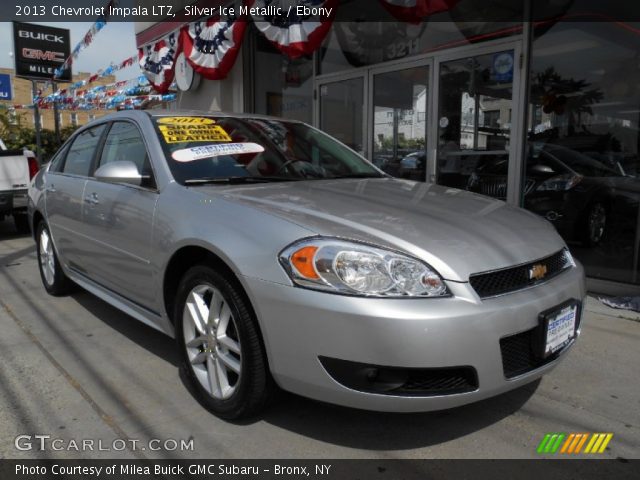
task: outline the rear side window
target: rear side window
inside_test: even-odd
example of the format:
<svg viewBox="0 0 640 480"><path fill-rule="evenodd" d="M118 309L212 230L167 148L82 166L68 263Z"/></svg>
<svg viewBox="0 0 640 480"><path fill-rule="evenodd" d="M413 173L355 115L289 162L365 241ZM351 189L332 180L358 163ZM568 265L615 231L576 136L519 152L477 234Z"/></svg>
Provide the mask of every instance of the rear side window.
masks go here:
<svg viewBox="0 0 640 480"><path fill-rule="evenodd" d="M51 161L51 164L48 170L50 172L60 172L67 152L69 149L69 144L66 144L62 149L57 152Z"/></svg>
<svg viewBox="0 0 640 480"><path fill-rule="evenodd" d="M82 176L89 176L91 166L95 151L105 127L104 124L85 131L78 135L74 140L69 149L63 169L63 173Z"/></svg>

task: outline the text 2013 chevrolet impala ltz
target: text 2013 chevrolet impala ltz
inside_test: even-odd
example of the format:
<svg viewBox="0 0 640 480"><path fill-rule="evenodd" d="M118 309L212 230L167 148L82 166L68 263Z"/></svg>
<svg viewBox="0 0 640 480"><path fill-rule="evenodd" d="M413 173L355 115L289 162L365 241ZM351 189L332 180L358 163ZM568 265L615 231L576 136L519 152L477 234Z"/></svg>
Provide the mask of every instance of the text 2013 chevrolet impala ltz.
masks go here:
<svg viewBox="0 0 640 480"><path fill-rule="evenodd" d="M303 123L253 115L244 116L202 112L147 113L131 111L105 117L80 129L36 177L30 189L30 212L43 284L50 294L61 295L72 281L146 324L175 337L190 381L209 410L224 418L246 417L260 410L276 385L286 390L336 404L381 411L414 412L453 407L496 395L535 380L558 364L577 339L585 290L583 271L548 221L493 199L450 188L390 178L341 143Z"/></svg>

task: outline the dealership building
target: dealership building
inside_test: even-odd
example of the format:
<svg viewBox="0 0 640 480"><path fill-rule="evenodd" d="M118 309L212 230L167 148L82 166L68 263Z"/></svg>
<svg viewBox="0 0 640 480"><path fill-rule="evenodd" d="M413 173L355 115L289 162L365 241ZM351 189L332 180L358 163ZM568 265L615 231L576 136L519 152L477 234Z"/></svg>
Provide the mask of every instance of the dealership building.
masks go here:
<svg viewBox="0 0 640 480"><path fill-rule="evenodd" d="M220 79L200 78L187 61L175 67L181 90L173 107L267 114L307 122L338 138L392 175L423 182L414 187L417 196L427 195L433 183L491 196L528 209L552 222L586 268L591 290L610 294L638 294L640 290L640 9L634 2L590 0L444 0L429 2L394 0L339 0L308 3L333 5L335 12L319 40L302 54L292 55L278 47L262 25L249 21L234 46L237 55ZM137 47L151 46L181 26L178 21L136 24ZM177 9L196 4L219 5L237 3L177 1ZM418 18L406 18L416 4L426 6Z"/></svg>

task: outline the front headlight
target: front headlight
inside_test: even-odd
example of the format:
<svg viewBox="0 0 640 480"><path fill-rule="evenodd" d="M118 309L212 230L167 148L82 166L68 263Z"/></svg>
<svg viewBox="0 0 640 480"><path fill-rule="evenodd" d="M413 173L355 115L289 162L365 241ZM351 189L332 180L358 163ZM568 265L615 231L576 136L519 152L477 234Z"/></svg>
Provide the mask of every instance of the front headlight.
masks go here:
<svg viewBox="0 0 640 480"><path fill-rule="evenodd" d="M382 297L442 297L450 294L441 276L424 262L402 254L385 249L337 239L323 238L312 238L293 244L281 252L279 259L294 283L301 286L331 292L355 295Z"/></svg>

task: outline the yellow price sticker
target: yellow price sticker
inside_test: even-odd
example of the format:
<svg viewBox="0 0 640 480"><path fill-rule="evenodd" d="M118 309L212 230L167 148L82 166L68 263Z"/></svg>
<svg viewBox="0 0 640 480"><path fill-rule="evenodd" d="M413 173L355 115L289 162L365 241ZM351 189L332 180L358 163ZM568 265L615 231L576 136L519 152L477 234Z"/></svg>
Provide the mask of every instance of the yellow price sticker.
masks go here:
<svg viewBox="0 0 640 480"><path fill-rule="evenodd" d="M210 125L215 123L214 119L203 117L161 117L156 121L160 124L179 125Z"/></svg>
<svg viewBox="0 0 640 480"><path fill-rule="evenodd" d="M225 130L219 125L205 124L200 125L196 124L179 125L172 124L170 125L158 125L161 133L166 143L201 142L231 142L232 140Z"/></svg>

